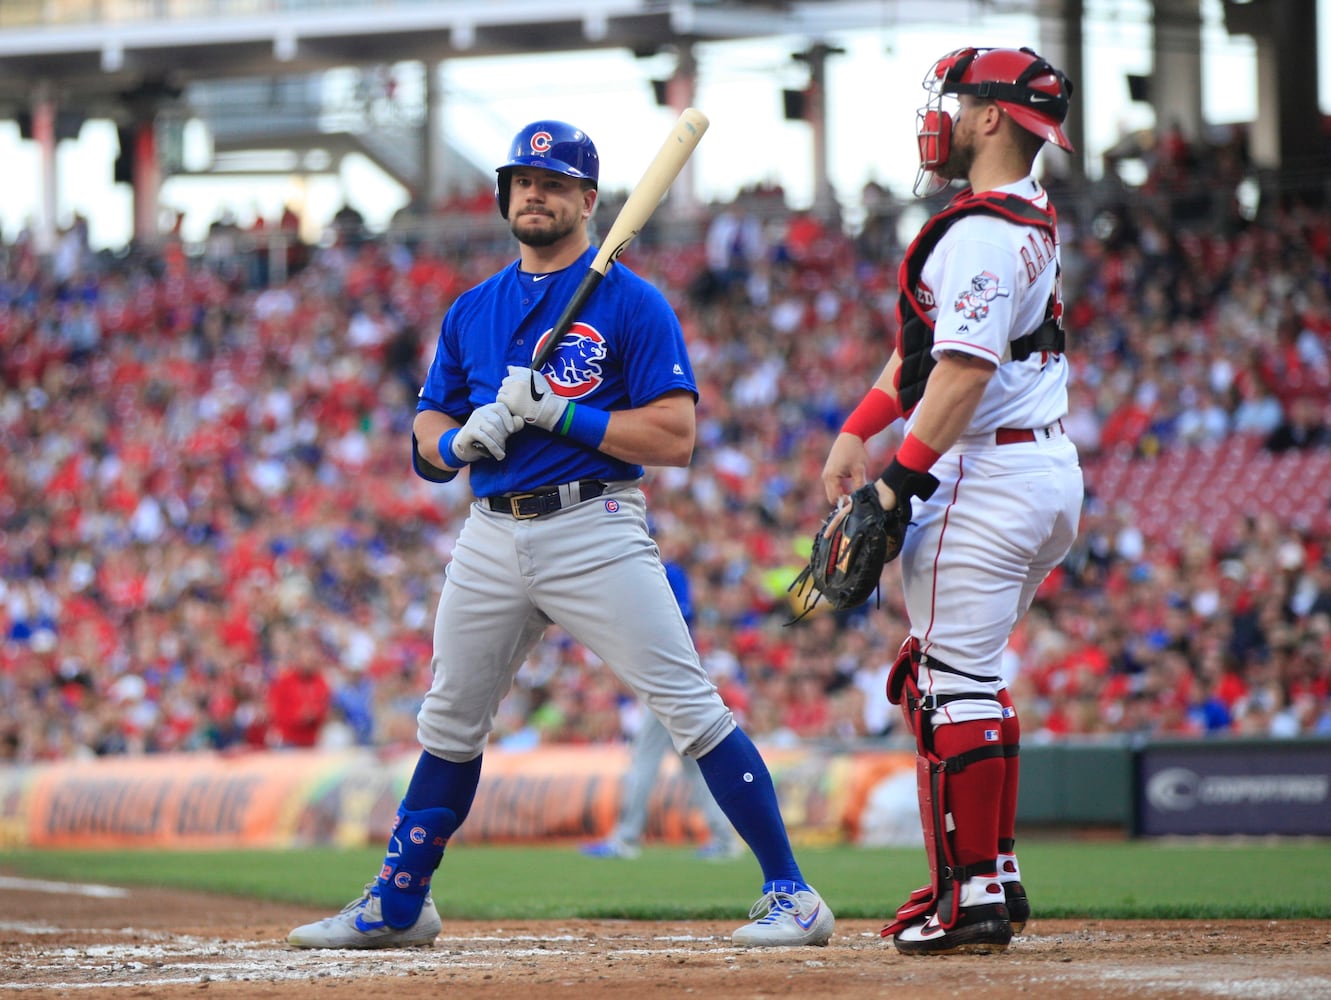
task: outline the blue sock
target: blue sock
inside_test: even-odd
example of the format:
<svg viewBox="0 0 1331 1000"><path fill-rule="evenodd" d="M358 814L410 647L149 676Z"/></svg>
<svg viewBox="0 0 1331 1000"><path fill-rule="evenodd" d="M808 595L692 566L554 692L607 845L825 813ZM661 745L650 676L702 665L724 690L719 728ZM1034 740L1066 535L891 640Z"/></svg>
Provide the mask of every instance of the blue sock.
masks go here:
<svg viewBox="0 0 1331 1000"><path fill-rule="evenodd" d="M450 809L457 818L457 826L461 825L470 811L479 782L482 760L480 755L465 763L451 762L422 751L401 805L410 810L441 807Z"/></svg>
<svg viewBox="0 0 1331 1000"><path fill-rule="evenodd" d="M742 838L753 851L761 867L765 883L785 879L807 889L791 847L770 774L756 747L742 729L736 728L718 745L697 761L709 788L720 807Z"/></svg>
<svg viewBox="0 0 1331 1000"><path fill-rule="evenodd" d="M383 918L390 927L409 928L418 918L434 872L441 861L448 840L469 814L479 782L481 757L458 765L422 751L407 791L398 810L398 817L378 879L379 896Z"/></svg>

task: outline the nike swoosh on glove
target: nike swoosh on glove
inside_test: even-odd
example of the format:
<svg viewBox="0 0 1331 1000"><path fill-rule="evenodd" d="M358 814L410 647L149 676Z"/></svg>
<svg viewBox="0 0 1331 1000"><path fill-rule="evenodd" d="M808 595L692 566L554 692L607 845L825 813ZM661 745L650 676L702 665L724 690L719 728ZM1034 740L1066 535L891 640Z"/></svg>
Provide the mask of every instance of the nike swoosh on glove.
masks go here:
<svg viewBox="0 0 1331 1000"><path fill-rule="evenodd" d="M523 421L502 403L498 401L476 408L451 442L452 458L463 465L476 460L486 454L498 461L506 456L505 444L510 435L523 427Z"/></svg>
<svg viewBox="0 0 1331 1000"><path fill-rule="evenodd" d="M548 431L555 431L564 417L569 402L554 392L546 379L541 373L527 367L509 366L507 377L502 381L496 399L528 424L534 424Z"/></svg>

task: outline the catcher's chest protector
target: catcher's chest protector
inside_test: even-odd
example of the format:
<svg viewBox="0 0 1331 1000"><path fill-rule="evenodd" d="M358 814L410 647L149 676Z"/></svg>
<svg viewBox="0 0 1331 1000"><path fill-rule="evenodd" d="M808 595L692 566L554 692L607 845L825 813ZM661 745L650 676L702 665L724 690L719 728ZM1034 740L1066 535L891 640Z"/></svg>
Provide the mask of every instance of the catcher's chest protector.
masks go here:
<svg viewBox="0 0 1331 1000"><path fill-rule="evenodd" d="M1012 222L1043 229L1054 239L1057 220L1053 206L1042 210L1016 194L991 193L962 194L925 224L906 252L899 271L900 294L897 309L899 325L898 347L902 362L897 378L898 398L904 415L908 417L922 397L928 377L936 363L931 354L934 326L927 314L934 303L919 300L920 278L927 259L948 229L959 219L972 214L994 215ZM1064 333L1055 313L1055 301L1051 298L1044 322L1036 330L1011 342L1012 359L1020 361L1041 350L1062 353L1065 347Z"/></svg>

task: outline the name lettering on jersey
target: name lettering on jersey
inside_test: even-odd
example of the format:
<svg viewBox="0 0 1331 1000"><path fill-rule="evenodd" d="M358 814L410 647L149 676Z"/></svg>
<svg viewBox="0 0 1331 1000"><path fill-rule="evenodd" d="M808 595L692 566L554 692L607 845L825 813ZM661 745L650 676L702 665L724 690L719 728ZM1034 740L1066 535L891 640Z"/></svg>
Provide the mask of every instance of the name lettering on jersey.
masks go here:
<svg viewBox="0 0 1331 1000"><path fill-rule="evenodd" d="M1029 282L1034 283L1039 274L1054 260L1056 249L1054 240L1048 230L1028 227L1026 241L1020 252Z"/></svg>
<svg viewBox="0 0 1331 1000"><path fill-rule="evenodd" d="M601 364L608 354L605 340L595 328L577 321L562 338L552 357L541 370L553 390L558 396L568 399L583 398L599 387L604 380ZM538 351L545 336L537 344Z"/></svg>
<svg viewBox="0 0 1331 1000"><path fill-rule="evenodd" d="M991 303L997 299L1011 296L1011 291L1002 286L998 277L991 272L985 271L972 277L970 289L961 293L954 304L954 311L962 314L965 319L975 321L983 320L989 313Z"/></svg>

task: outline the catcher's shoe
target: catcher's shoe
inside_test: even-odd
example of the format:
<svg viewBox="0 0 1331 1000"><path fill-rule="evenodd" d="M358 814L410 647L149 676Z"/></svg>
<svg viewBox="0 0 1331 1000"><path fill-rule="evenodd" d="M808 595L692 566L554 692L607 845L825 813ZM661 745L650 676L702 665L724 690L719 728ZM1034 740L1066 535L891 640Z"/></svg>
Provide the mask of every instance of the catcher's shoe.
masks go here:
<svg viewBox="0 0 1331 1000"><path fill-rule="evenodd" d="M732 941L739 946L778 946L827 945L836 923L832 911L813 888L791 881L775 881L764 884L763 895L750 910L749 917L753 922L737 929L732 936Z"/></svg>
<svg viewBox="0 0 1331 1000"><path fill-rule="evenodd" d="M388 926L382 919L377 882L369 882L360 898L351 902L336 915L295 928L288 936L288 944L300 948L360 949L431 947L441 929L441 921L430 895L425 896L420 914L409 928L399 929Z"/></svg>
<svg viewBox="0 0 1331 1000"><path fill-rule="evenodd" d="M1000 953L1006 950L1013 935L1007 907L1001 900L1003 891L996 878L973 877L962 886L959 919L951 929L945 929L939 924L936 911L923 922L912 924L894 935L895 948L902 954L911 956Z"/></svg>
<svg viewBox="0 0 1331 1000"><path fill-rule="evenodd" d="M1014 934L1021 934L1030 918L1031 910L1028 898L1025 889L1020 881L1006 881L1002 883L1005 897L1005 904L1009 913L1009 920Z"/></svg>

